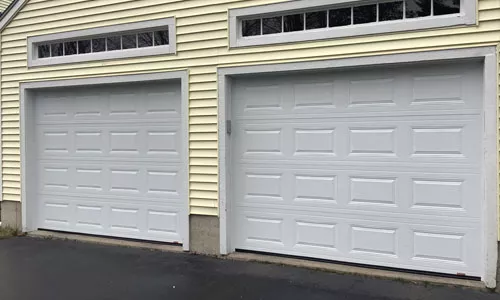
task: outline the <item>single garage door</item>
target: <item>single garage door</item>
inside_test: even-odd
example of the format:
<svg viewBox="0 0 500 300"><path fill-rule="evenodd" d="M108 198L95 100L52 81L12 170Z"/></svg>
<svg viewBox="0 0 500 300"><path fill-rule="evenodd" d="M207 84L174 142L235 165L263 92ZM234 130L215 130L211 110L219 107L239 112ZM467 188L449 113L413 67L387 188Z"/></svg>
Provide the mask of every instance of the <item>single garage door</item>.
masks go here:
<svg viewBox="0 0 500 300"><path fill-rule="evenodd" d="M37 184L37 227L45 229L181 243L184 236L183 226L186 217L187 199L185 186L186 178L186 157L182 150L181 94L180 81L162 82L51 90L35 93L36 166Z"/></svg>
<svg viewBox="0 0 500 300"><path fill-rule="evenodd" d="M232 172L231 176L232 210L232 247L241 249L425 271L482 276L483 248L482 211L482 63L470 61L457 61L452 63L347 69L333 72L298 73L276 76L258 75L234 78L232 85Z"/></svg>

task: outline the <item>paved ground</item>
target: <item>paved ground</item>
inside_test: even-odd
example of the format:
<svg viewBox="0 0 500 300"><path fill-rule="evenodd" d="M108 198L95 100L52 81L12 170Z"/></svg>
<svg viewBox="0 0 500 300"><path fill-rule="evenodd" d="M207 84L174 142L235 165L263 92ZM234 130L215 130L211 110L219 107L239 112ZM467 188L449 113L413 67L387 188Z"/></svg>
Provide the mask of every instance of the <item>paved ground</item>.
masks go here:
<svg viewBox="0 0 500 300"><path fill-rule="evenodd" d="M80 300L118 299L123 300L135 299L192 300L259 299L314 300L318 299L339 300L393 300L400 299L423 300L427 299L448 300L500 299L500 295L472 290L457 288L416 285L395 281L328 273L297 268L246 262L238 262L193 255L168 253L130 248L96 245L69 241L36 239L24 237L0 240L0 299L5 300Z"/></svg>

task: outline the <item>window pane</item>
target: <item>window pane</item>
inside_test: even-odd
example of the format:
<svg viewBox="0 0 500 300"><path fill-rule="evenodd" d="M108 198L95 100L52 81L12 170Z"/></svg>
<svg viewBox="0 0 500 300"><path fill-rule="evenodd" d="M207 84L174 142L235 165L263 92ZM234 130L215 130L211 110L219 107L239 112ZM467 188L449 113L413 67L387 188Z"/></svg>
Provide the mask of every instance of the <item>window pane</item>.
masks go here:
<svg viewBox="0 0 500 300"><path fill-rule="evenodd" d="M270 18L263 18L262 24L263 26L263 34L270 34L281 33L282 31L282 17L272 17Z"/></svg>
<svg viewBox="0 0 500 300"><path fill-rule="evenodd" d="M330 10L329 13L329 26L332 27L351 25L352 21L351 20L351 8L341 8L343 9L338 9Z"/></svg>
<svg viewBox="0 0 500 300"><path fill-rule="evenodd" d="M154 32L154 42L155 46L163 45L167 45L169 44L169 40L168 31L164 31L166 30L162 31L158 31Z"/></svg>
<svg viewBox="0 0 500 300"><path fill-rule="evenodd" d="M139 33L138 36L138 46L141 47L149 47L153 46L153 34L150 32L146 33Z"/></svg>
<svg viewBox="0 0 500 300"><path fill-rule="evenodd" d="M48 45L39 45L38 48L38 58L46 58L50 57L50 46Z"/></svg>
<svg viewBox="0 0 500 300"><path fill-rule="evenodd" d="M377 9L376 5L367 5L365 6L358 6L353 8L354 20L354 24L362 24L367 23L376 22L377 18Z"/></svg>
<svg viewBox="0 0 500 300"><path fill-rule="evenodd" d="M256 36L261 34L261 19L255 19L253 20L243 20L242 23L242 36Z"/></svg>
<svg viewBox="0 0 500 300"><path fill-rule="evenodd" d="M63 43L56 43L51 45L51 55L52 57L63 56Z"/></svg>
<svg viewBox="0 0 500 300"><path fill-rule="evenodd" d="M75 41L64 42L64 54L65 56L69 55L73 55L77 54L77 42Z"/></svg>
<svg viewBox="0 0 500 300"><path fill-rule="evenodd" d="M379 21L399 20L403 19L403 2L399 1L398 2L380 3L379 6Z"/></svg>
<svg viewBox="0 0 500 300"><path fill-rule="evenodd" d="M297 14L293 15L290 15L284 16L284 31L287 32L300 31L304 30L304 14Z"/></svg>
<svg viewBox="0 0 500 300"><path fill-rule="evenodd" d="M316 12L306 13L306 29L311 29L326 28L327 26L327 11L318 11L320 12Z"/></svg>
<svg viewBox="0 0 500 300"><path fill-rule="evenodd" d="M431 12L431 1L433 0L406 0L406 18L414 18L421 17L430 16Z"/></svg>
<svg viewBox="0 0 500 300"><path fill-rule="evenodd" d="M123 49L132 49L137 48L137 39L136 41L137 36L134 34L132 35L126 35L122 36L122 43Z"/></svg>
<svg viewBox="0 0 500 300"><path fill-rule="evenodd" d="M106 42L105 38L98 38L92 40L92 52L102 52L106 50Z"/></svg>
<svg viewBox="0 0 500 300"><path fill-rule="evenodd" d="M81 54L90 53L91 51L91 41L89 40L81 40L83 41L78 41L78 53Z"/></svg>
<svg viewBox="0 0 500 300"><path fill-rule="evenodd" d="M438 15L455 14L460 13L460 0L434 0L434 15Z"/></svg>
<svg viewBox="0 0 500 300"><path fill-rule="evenodd" d="M121 37L119 36L116 36L112 37L108 37L107 40L107 51L110 51L121 50Z"/></svg>

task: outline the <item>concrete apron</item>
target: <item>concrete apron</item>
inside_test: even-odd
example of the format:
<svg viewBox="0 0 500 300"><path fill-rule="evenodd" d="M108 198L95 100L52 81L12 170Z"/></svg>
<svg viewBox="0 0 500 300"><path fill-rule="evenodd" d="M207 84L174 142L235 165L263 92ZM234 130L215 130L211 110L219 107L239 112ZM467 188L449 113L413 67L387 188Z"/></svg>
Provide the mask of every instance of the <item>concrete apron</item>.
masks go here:
<svg viewBox="0 0 500 300"><path fill-rule="evenodd" d="M474 288L484 288L483 282L414 274L394 271L380 270L358 266L351 266L326 262L320 262L297 258L293 258L247 253L234 253L227 256L220 256L219 218L215 217L207 216L190 215L190 251L193 253L215 256L219 256L225 259L260 262L278 264L319 270L338 273L353 274L364 276L376 277L401 280L419 283L444 284L445 285L464 286ZM182 247L140 241L134 241L103 237L99 237L77 234L62 233L42 231L37 231L28 234L31 236L42 238L50 238L65 239L109 245L144 248L169 252L182 252ZM21 229L21 203L12 201L3 201L1 204L1 214L2 226ZM497 291L500 292L500 259L499 261L497 274ZM499 245L499 258L500 256L500 243Z"/></svg>

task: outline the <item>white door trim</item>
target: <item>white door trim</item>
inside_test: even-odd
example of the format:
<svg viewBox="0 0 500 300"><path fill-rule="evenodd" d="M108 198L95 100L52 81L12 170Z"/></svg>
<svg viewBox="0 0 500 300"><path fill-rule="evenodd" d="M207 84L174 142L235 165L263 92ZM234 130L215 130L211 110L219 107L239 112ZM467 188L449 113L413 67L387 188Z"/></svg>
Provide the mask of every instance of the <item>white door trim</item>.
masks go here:
<svg viewBox="0 0 500 300"><path fill-rule="evenodd" d="M175 71L173 72L151 73L131 75L96 77L79 79L27 82L20 84L20 107L21 181L22 217L22 231L27 232L34 230L35 218L37 214L35 205L29 205L31 200L35 198L33 194L36 189L32 187L34 180L29 172L30 168L36 164L34 160L35 155L30 155L31 149L34 149L33 145L34 141L32 134L27 128L31 128L35 119L33 106L34 102L34 97L33 92L42 89L64 87L93 86L105 84L124 83L152 82L156 81L181 80L181 112L182 124L181 128L182 136L182 143L181 147L186 163L184 169L183 188L186 196L184 200L185 204L182 214L181 228L183 249L189 251L189 201L188 184L189 180L188 123L188 71Z"/></svg>
<svg viewBox="0 0 500 300"><path fill-rule="evenodd" d="M484 59L484 128L483 132L484 156L482 166L485 204L483 208L483 217L485 249L484 273L481 278L487 287L492 288L496 287L496 272L498 256L498 215L497 182L498 175L497 160L497 133L498 97L497 88L498 64L496 46L433 51L413 53L350 58L322 61L303 62L265 65L219 68L218 73L219 91L218 108L219 148L218 146L220 217L220 251L222 255L234 252L230 239L230 213L231 205L229 181L231 177L230 154L230 138L227 132L227 121L231 120L230 94L231 78L240 75L250 74L275 73L275 74L309 70L332 69L350 67L391 64L402 64L418 62L433 62L475 58Z"/></svg>

